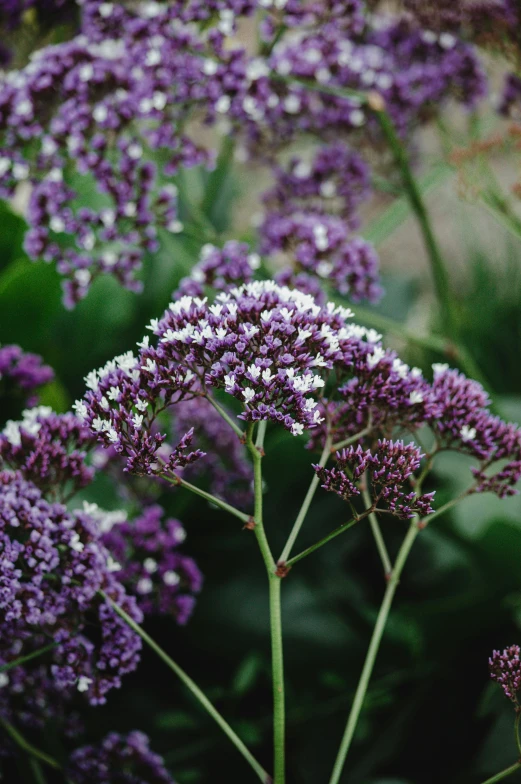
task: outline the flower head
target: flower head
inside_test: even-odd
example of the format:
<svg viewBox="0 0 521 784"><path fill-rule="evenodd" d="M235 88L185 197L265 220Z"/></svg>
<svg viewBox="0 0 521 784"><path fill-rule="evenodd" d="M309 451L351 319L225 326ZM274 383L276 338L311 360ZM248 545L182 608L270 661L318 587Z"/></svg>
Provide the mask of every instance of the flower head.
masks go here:
<svg viewBox="0 0 521 784"><path fill-rule="evenodd" d="M521 653L519 645L512 645L501 652L495 650L489 660L490 677L501 686L505 694L517 707L518 705L518 693L521 687L521 660L520 655Z"/></svg>

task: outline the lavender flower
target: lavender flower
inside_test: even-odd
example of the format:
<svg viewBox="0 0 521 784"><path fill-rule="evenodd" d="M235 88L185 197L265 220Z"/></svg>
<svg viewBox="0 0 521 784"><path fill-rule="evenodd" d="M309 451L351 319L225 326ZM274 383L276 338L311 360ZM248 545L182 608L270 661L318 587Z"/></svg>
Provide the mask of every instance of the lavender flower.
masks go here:
<svg viewBox="0 0 521 784"><path fill-rule="evenodd" d="M53 379L54 374L51 368L43 364L41 357L35 354L25 353L18 345L7 345L0 348L0 387L2 398L19 394L30 405L34 405L36 401L34 390Z"/></svg>
<svg viewBox="0 0 521 784"><path fill-rule="evenodd" d="M406 492L403 487L419 468L422 455L420 449L413 444L405 444L401 441L379 440L374 452L353 446L336 454L337 465L331 469L313 466L322 483L323 488L337 494L346 501L360 494L360 484L366 473L370 481L370 489L372 497L372 507L376 508L383 502L390 513L402 519L407 519L417 515L423 517L433 512L431 502L435 493L430 493L418 496L413 492Z"/></svg>
<svg viewBox="0 0 521 784"><path fill-rule="evenodd" d="M521 670L520 647L517 645L512 645L501 652L495 650L489 660L490 677L501 686L505 694L514 704L518 708L519 704L517 695L521 687Z"/></svg>
<svg viewBox="0 0 521 784"><path fill-rule="evenodd" d="M202 299L185 297L171 304L161 320L154 320L149 327L159 340L154 348L145 337L138 359L129 354L118 358L96 373L89 374L87 382L91 390L75 407L77 414L108 445L112 444L130 459L131 463L146 467L149 473L160 470L154 460L165 436L150 437L150 426L159 411L178 402L209 393L213 388L222 389L241 403L242 411L238 418L248 421L270 420L281 424L296 436L321 422L313 394L324 387L324 374L334 366L366 332L363 328L346 326L345 321L351 314L348 310L330 305L320 308L309 295L279 286L272 281L252 283L219 295L212 306ZM180 463L175 452L175 460L170 457L166 467L173 471Z"/></svg>
<svg viewBox="0 0 521 784"><path fill-rule="evenodd" d="M2 472L0 476L0 545L2 552L0 567L0 624L2 631L1 656L12 653L18 644L17 656L33 649L35 637L45 636L56 643L49 668L50 677L58 689L76 688L85 693L92 705L103 703L109 690L120 685L122 676L136 668L139 658L140 640L100 596L102 590L136 620L141 620L141 614L114 575L114 563L101 542L97 523L85 512L70 514L61 504L51 504L43 498L39 489L16 473ZM98 627L94 641L89 638L88 629L94 620Z"/></svg>
<svg viewBox="0 0 521 784"><path fill-rule="evenodd" d="M24 477L38 486L43 492L54 498L63 498L90 484L94 474L94 469L86 465L86 451L95 441L89 430L82 425L78 418L71 414L56 414L48 407L37 407L23 411L22 421L9 420L0 435L0 460L10 468L19 470Z"/></svg>
<svg viewBox="0 0 521 784"><path fill-rule="evenodd" d="M202 589L202 576L193 559L179 552L179 546L184 540L186 535L181 523L174 519L161 520L165 511L156 505L145 509L139 517L131 522L118 522L102 535L102 542L120 567L116 577L136 599L143 614L157 613L172 616L181 625L187 623L195 604L195 595Z"/></svg>
<svg viewBox="0 0 521 784"><path fill-rule="evenodd" d="M192 269L189 276L182 279L177 290L174 294L176 299L183 296L200 297L204 296L205 287L210 287L216 291L224 291L235 286L252 281L254 272L260 265L260 259L257 254L251 253L247 244L234 241L227 241L222 249L209 244L202 247L200 261Z"/></svg>
<svg viewBox="0 0 521 784"><path fill-rule="evenodd" d="M66 775L77 784L90 784L95 781L101 784L175 784L165 768L162 759L150 750L148 737L141 732L132 731L126 737L115 733L108 734L98 746L86 746L78 749L71 755Z"/></svg>
<svg viewBox="0 0 521 784"><path fill-rule="evenodd" d="M433 391L435 404L429 423L442 448L451 448L470 455L479 462L479 467L471 469L476 481L473 492L493 492L501 498L518 493L515 485L521 477L521 430L516 424L503 422L500 418L491 414L488 408L490 402L488 396L478 382L468 379L457 371L448 369L446 365L434 365Z"/></svg>

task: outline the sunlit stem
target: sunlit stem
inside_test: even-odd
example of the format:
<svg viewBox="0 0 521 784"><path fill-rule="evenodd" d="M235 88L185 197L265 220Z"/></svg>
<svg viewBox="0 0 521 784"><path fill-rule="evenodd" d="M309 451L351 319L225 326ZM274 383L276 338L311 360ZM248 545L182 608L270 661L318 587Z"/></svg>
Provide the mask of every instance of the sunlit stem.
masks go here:
<svg viewBox="0 0 521 784"><path fill-rule="evenodd" d="M270 781L269 775L256 760L242 741L202 691L180 666L145 632L143 628L138 624L118 605L104 592L100 592L104 599L127 624L165 663L185 685L202 706L220 727L255 772L260 780L265 784Z"/></svg>
<svg viewBox="0 0 521 784"><path fill-rule="evenodd" d="M278 561L280 563L286 563L299 533L320 482L318 475L315 472L290 534ZM325 466L331 454L332 443L330 436L327 436L325 443L318 465L321 467Z"/></svg>

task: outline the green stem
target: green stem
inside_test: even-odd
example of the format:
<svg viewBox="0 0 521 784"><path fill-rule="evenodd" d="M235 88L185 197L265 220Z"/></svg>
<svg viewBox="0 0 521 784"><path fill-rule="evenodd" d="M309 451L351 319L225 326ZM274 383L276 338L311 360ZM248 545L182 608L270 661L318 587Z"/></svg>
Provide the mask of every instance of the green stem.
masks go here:
<svg viewBox="0 0 521 784"><path fill-rule="evenodd" d="M372 532L383 567L385 576L391 575L392 565L388 552L376 515L373 511L369 513L369 520ZM368 509L372 507L372 502L368 490L364 487L362 494L365 504Z"/></svg>
<svg viewBox="0 0 521 784"><path fill-rule="evenodd" d="M514 727L515 739L519 755L521 760L521 743L519 731L519 727L521 716L521 709L518 708Z"/></svg>
<svg viewBox="0 0 521 784"><path fill-rule="evenodd" d="M363 518L359 518L355 518L343 524L331 532L320 540L289 560L285 564L286 567L291 567L295 564L327 543L339 535L353 526Z"/></svg>
<svg viewBox="0 0 521 784"><path fill-rule="evenodd" d="M270 621L272 649L273 696L274 706L274 784L284 784L285 778L285 705L284 682L283 652L281 614L281 578L271 574L269 578L270 600Z"/></svg>
<svg viewBox="0 0 521 784"><path fill-rule="evenodd" d="M365 428L359 432L331 446L331 452L339 450L346 447L360 439L371 432L372 426L370 425Z"/></svg>
<svg viewBox="0 0 521 784"><path fill-rule="evenodd" d="M0 672L4 672L16 667L26 662L45 654L56 647L57 643L52 643L38 650L12 661L0 666Z"/></svg>
<svg viewBox="0 0 521 784"><path fill-rule="evenodd" d="M0 717L0 724L16 744L21 749L31 756L43 762L54 769L59 770L61 769L60 764L54 759L31 744L8 722L4 718Z"/></svg>
<svg viewBox="0 0 521 784"><path fill-rule="evenodd" d="M255 447L259 450L264 450L264 441L267 428L267 420L263 420L259 422L255 444Z"/></svg>
<svg viewBox="0 0 521 784"><path fill-rule="evenodd" d="M333 769L329 784L338 784L358 721L374 666L383 634L387 621L394 596L399 583L401 573L419 530L416 519L411 524L399 551L391 574L389 579L373 632L371 640L355 695L337 757Z"/></svg>
<svg viewBox="0 0 521 784"><path fill-rule="evenodd" d="M519 761L514 764L508 768L502 771L483 782L482 784L493 784L509 776L521 768L521 761Z"/></svg>
<svg viewBox="0 0 521 784"><path fill-rule="evenodd" d="M238 436L241 439L245 436L243 431L221 405L214 400L209 394L205 397L208 401L220 415L230 426Z"/></svg>
<svg viewBox="0 0 521 784"><path fill-rule="evenodd" d="M274 784L285 784L285 707L282 629L281 620L281 579L276 573L276 567L266 535L263 522L262 454L252 440L253 430L253 424L249 424L247 429L246 436L246 445L252 457L254 469L254 517L255 525L254 530L265 564L269 581L269 596L272 663L272 674L274 713L273 725L274 751Z"/></svg>
<svg viewBox="0 0 521 784"><path fill-rule="evenodd" d="M187 674L134 620L102 591L100 593L116 612L128 625L165 663L183 683L220 727L255 772L260 780L266 784L270 781L269 775L256 760L242 741L201 690Z"/></svg>
<svg viewBox="0 0 521 784"><path fill-rule="evenodd" d="M29 766L36 782L36 784L46 784L46 780L44 774L38 761L33 757L29 759Z"/></svg>
<svg viewBox="0 0 521 784"><path fill-rule="evenodd" d="M161 474L161 477L174 486L181 486L195 494L207 500L208 502L217 506L233 515L245 523L249 521L249 516L222 500L205 491L177 476L171 477L165 474Z"/></svg>
<svg viewBox="0 0 521 784"><path fill-rule="evenodd" d="M449 279L442 255L438 247L424 202L409 163L407 155L390 117L385 111L376 111L375 114L383 134L387 141L401 175L404 187L410 203L418 222L429 259L433 276L435 289L441 310L442 316L452 337L456 337L456 325L453 312Z"/></svg>
<svg viewBox="0 0 521 784"><path fill-rule="evenodd" d="M209 175L201 205L201 211L211 222L212 209L214 204L218 199L225 180L228 174L233 159L234 149L234 138L231 134L224 137L219 154L217 158L215 169Z"/></svg>
<svg viewBox="0 0 521 784"><path fill-rule="evenodd" d="M320 480L318 475L315 472L288 539L278 561L280 563L286 563L303 523L319 484ZM331 438L327 436L324 448L319 461L319 466L324 468L331 454Z"/></svg>

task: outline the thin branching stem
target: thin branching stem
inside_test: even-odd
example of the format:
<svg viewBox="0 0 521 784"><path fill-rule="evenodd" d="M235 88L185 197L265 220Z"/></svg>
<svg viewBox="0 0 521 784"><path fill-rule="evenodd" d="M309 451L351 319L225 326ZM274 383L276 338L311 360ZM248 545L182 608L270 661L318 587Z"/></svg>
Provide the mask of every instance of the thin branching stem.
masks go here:
<svg viewBox="0 0 521 784"><path fill-rule="evenodd" d="M165 663L183 683L202 706L220 727L255 772L260 780L265 784L270 781L268 774L257 761L229 724L217 710L204 693L187 674L155 641L147 632L128 615L125 610L116 603L104 592L100 592L104 599L127 624Z"/></svg>

